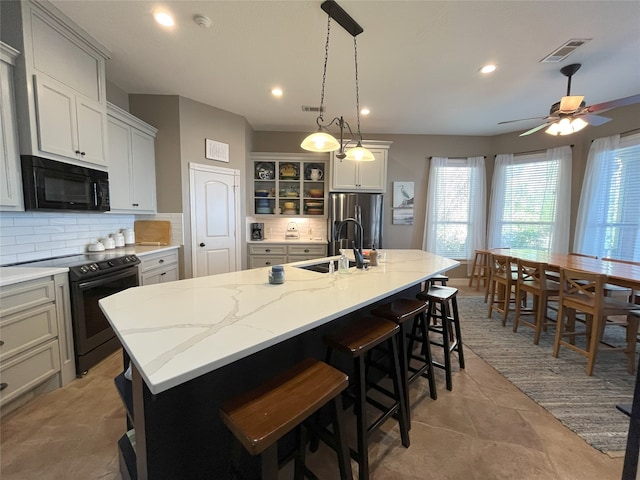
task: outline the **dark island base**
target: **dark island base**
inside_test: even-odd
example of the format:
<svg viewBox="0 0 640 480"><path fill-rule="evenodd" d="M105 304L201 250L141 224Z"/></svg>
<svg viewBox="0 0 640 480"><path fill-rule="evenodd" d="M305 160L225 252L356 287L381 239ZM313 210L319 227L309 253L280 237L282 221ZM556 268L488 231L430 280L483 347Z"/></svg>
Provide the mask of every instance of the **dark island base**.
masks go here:
<svg viewBox="0 0 640 480"><path fill-rule="evenodd" d="M393 296L245 358L157 395L151 394L137 371L133 369L132 407L127 405L128 415L132 418L136 433L136 442L134 458L126 434L119 442L121 473L123 478L159 480L229 478L229 461L232 436L220 420L219 410L225 400L254 387L306 357L325 358L325 349L322 342L323 335L378 306L400 296L414 297L421 288L417 285ZM242 460L248 478L259 478L259 460L246 455ZM352 366L348 359L338 366L349 374ZM122 382L115 381L118 389L122 389ZM134 460L138 471L131 471ZM284 453L288 443L285 438Z"/></svg>

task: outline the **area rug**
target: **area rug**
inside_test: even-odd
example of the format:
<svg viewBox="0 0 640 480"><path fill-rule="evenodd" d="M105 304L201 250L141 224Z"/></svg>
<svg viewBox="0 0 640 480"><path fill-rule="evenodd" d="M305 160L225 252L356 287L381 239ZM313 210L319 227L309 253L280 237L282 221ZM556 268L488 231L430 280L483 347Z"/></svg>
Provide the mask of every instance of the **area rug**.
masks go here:
<svg viewBox="0 0 640 480"><path fill-rule="evenodd" d="M616 405L632 403L635 377L626 371L626 355L619 353L603 353L598 356L593 377L585 374L586 357L562 347L558 358L552 357L554 328L543 334L538 345L533 345L533 329L521 325L516 333L512 332L513 314L509 315L506 327L502 327L501 317L494 312L493 318L487 318L488 307L481 297L458 297L464 344L505 377L523 392L596 449L605 452L619 452L625 450L629 421L628 417L616 409ZM624 344L624 328L610 328L606 332L605 340L612 344Z"/></svg>

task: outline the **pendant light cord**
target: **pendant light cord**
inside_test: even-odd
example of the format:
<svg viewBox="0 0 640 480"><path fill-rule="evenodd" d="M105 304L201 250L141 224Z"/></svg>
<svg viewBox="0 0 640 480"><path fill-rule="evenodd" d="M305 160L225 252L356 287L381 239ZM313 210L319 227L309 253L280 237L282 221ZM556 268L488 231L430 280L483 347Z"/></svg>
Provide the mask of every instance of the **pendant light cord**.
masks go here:
<svg viewBox="0 0 640 480"><path fill-rule="evenodd" d="M355 69L355 76L356 96L357 130L360 143L362 140L360 125L360 119L359 96L359 91L358 72L357 49L357 38L358 37L354 36L354 47Z"/></svg>
<svg viewBox="0 0 640 480"><path fill-rule="evenodd" d="M322 123L320 123L324 121L323 113L324 115L324 97L325 91L326 73L327 69L329 48L330 32L331 17L328 15L326 43L325 46L325 52L323 72L321 92L321 96L320 109L319 115L317 119L317 123L319 127L322 127Z"/></svg>

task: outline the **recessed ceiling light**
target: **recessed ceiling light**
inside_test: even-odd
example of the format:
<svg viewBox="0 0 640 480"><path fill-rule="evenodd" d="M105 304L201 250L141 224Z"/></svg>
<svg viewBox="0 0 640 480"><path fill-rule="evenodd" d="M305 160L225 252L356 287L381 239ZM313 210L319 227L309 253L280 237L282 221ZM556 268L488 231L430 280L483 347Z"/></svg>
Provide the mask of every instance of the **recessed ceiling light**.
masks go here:
<svg viewBox="0 0 640 480"><path fill-rule="evenodd" d="M480 73L487 74L491 73L495 71L497 67L495 64L487 64L480 68L479 71Z"/></svg>
<svg viewBox="0 0 640 480"><path fill-rule="evenodd" d="M367 108L365 107L361 109L360 113L361 115L365 115L365 116L370 114L370 110Z"/></svg>
<svg viewBox="0 0 640 480"><path fill-rule="evenodd" d="M271 94L275 97L280 97L283 95L283 91L281 88L277 87L276 87L271 90Z"/></svg>
<svg viewBox="0 0 640 480"><path fill-rule="evenodd" d="M158 11L154 13L154 17L157 23L158 23L164 26L170 27L175 25L175 22L172 16L168 13L164 11Z"/></svg>

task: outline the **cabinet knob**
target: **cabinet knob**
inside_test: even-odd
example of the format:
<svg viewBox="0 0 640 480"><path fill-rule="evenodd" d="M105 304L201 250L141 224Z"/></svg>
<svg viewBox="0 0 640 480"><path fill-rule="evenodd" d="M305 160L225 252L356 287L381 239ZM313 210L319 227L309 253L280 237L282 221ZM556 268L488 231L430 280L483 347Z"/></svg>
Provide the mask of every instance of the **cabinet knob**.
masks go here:
<svg viewBox="0 0 640 480"><path fill-rule="evenodd" d="M198 245L201 247L205 247L206 246L205 243L202 242Z"/></svg>
<svg viewBox="0 0 640 480"><path fill-rule="evenodd" d="M164 259L160 259L159 262L160 264L164 263Z"/></svg>
<svg viewBox="0 0 640 480"><path fill-rule="evenodd" d="M269 253L270 251L271 253L271 249L265 249L265 252Z"/></svg>
<svg viewBox="0 0 640 480"><path fill-rule="evenodd" d="M163 276L166 275L167 272L164 272L159 275Z"/></svg>
<svg viewBox="0 0 640 480"><path fill-rule="evenodd" d="M76 150L75 153L76 154L78 155L82 153L78 150Z"/></svg>
<svg viewBox="0 0 640 480"><path fill-rule="evenodd" d="M80 154L81 156L85 156L87 154L85 152L81 152Z"/></svg>
<svg viewBox="0 0 640 480"><path fill-rule="evenodd" d="M271 263L272 262L269 261L265 262L265 265L271 265Z"/></svg>
<svg viewBox="0 0 640 480"><path fill-rule="evenodd" d="M138 203L134 203L133 202L132 206L136 207L140 205Z"/></svg>
<svg viewBox="0 0 640 480"><path fill-rule="evenodd" d="M305 249L304 251L305 253L309 253L309 249Z"/></svg>
<svg viewBox="0 0 640 480"><path fill-rule="evenodd" d="M1 391L8 387L8 384L4 382L3 382L1 383L0 384L0 391Z"/></svg>

